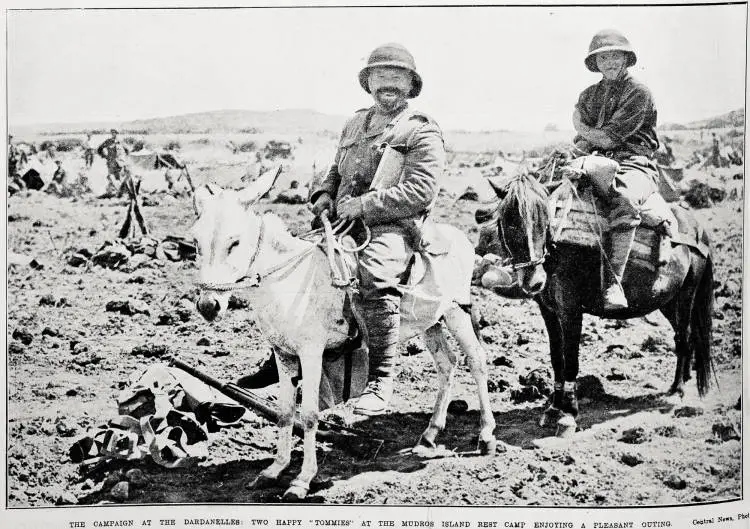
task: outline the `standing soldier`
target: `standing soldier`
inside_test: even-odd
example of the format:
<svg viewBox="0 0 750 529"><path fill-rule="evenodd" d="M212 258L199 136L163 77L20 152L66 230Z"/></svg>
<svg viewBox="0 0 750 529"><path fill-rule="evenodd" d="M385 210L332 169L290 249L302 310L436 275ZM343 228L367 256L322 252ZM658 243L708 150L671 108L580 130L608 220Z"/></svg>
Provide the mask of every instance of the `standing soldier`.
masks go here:
<svg viewBox="0 0 750 529"><path fill-rule="evenodd" d="M8 137L8 188L10 193L13 194L25 188L26 187L19 173L20 167L26 158L25 153L12 143L13 136L9 134Z"/></svg>
<svg viewBox="0 0 750 529"><path fill-rule="evenodd" d="M97 153L106 160L108 172L107 178L108 184L107 191L100 198L110 197L115 195L119 198L124 194L124 178L129 177L129 170L126 155L129 154L129 150L125 144L119 140L117 129L111 129L111 137L104 141L97 149Z"/></svg>
<svg viewBox="0 0 750 529"><path fill-rule="evenodd" d="M87 138L84 147L84 156L85 166L88 170L93 164L94 158L94 154L96 150L96 145L91 133L87 133Z"/></svg>
<svg viewBox="0 0 750 529"><path fill-rule="evenodd" d="M658 173L652 157L659 146L656 134L657 113L650 90L631 76L627 69L636 63L637 58L628 40L619 32L612 30L602 30L593 37L584 63L590 71L602 73L602 80L582 92L574 111L573 124L578 134L574 140L577 147L587 152L596 151L617 161L619 169L613 181L609 196L611 206L607 255L602 260L602 270L604 297L604 310L624 309L628 306L621 282L634 239L636 230L641 221L639 207L652 194L658 192Z"/></svg>
<svg viewBox="0 0 750 529"><path fill-rule="evenodd" d="M409 107L407 99L418 96L422 88L422 80L416 69L412 55L400 44L387 44L373 50L366 65L359 73L359 84L374 100L374 106L357 111L344 127L334 162L327 175L311 194L311 210L317 214L327 211L341 219L360 219L371 229L371 241L359 254L359 296L355 301L363 317L370 361L368 385L353 409L359 415L371 416L385 412L392 395L396 350L399 339L401 293L398 287L414 251L419 248L422 226L432 208L438 192L438 179L444 171L445 151L441 130L431 117ZM394 184L372 189L371 184L382 155L384 143L404 155L403 172Z"/></svg>

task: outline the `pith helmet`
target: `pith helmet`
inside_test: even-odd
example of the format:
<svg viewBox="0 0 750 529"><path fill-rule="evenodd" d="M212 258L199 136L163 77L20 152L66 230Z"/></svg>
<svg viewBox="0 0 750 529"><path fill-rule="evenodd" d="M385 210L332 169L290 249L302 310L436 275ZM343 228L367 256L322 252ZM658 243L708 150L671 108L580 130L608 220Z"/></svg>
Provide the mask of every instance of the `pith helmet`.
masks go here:
<svg viewBox="0 0 750 529"><path fill-rule="evenodd" d="M599 32L594 36L590 44L588 54L585 59L585 63L588 69L593 72L599 72L596 60L596 54L607 51L621 51L625 52L627 59L627 67L635 65L637 58L627 38L622 34L615 30L607 29Z"/></svg>
<svg viewBox="0 0 750 529"><path fill-rule="evenodd" d="M422 80L416 69L415 62L413 57L406 48L399 44L394 43L390 43L379 46L370 55L366 66L360 71L359 76L360 85L367 93L371 93L367 82L371 68L382 67L396 67L405 69L411 72L413 77L412 88L406 97L412 98L418 96L422 88Z"/></svg>

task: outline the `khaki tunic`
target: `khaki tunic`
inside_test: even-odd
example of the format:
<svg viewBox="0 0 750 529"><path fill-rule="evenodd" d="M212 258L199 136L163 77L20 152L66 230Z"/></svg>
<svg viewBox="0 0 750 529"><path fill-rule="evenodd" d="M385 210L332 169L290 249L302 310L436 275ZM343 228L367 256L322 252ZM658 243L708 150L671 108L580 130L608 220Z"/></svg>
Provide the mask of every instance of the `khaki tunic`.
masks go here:
<svg viewBox="0 0 750 529"><path fill-rule="evenodd" d="M421 237L421 227L435 203L439 188L438 179L442 176L445 166L445 149L441 130L435 121L427 115L407 107L384 119L375 119L375 107L359 110L345 125L334 161L326 177L313 191L310 199L314 202L323 191L327 193L337 202L344 196L361 197L364 221L372 232L372 241L360 254L360 290L364 299L380 298L387 295L397 295L396 288ZM386 189L368 190L382 155L381 146L385 143L405 155L404 174L399 184Z"/></svg>

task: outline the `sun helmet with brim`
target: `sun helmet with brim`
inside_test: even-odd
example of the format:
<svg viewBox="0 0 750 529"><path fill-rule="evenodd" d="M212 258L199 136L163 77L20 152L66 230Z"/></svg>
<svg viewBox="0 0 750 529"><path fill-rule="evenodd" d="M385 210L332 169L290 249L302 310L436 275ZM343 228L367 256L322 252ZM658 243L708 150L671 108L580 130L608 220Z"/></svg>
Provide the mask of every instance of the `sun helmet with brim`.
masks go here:
<svg viewBox="0 0 750 529"><path fill-rule="evenodd" d="M585 63L588 69L593 72L599 72L596 59L596 55L603 52L612 51L621 51L625 53L627 62L625 66L630 67L636 64L637 58L628 39L618 31L609 29L600 31L593 37L589 47L589 51L585 59Z"/></svg>
<svg viewBox="0 0 750 529"><path fill-rule="evenodd" d="M368 78L371 70L378 67L395 67L404 69L411 72L413 80L411 89L407 96L409 98L414 98L420 94L422 87L422 80L416 69L414 58L401 44L391 43L377 47L370 55L367 64L359 73L359 82L363 89L369 94Z"/></svg>

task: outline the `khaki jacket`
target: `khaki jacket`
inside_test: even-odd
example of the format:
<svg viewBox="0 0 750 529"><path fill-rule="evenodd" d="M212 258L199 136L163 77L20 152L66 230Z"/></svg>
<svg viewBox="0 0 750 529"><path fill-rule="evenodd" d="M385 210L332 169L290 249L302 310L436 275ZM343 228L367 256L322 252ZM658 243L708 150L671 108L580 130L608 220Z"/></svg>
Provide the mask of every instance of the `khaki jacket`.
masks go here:
<svg viewBox="0 0 750 529"><path fill-rule="evenodd" d="M426 114L407 107L404 112L382 128L367 129L374 110L372 108L359 110L345 125L338 147L334 162L325 178L316 186L311 195L311 201L315 201L320 193L326 192L336 201L346 195L362 198L364 222L369 226L397 223L410 229L419 229L435 203L439 188L438 180L444 172L446 158L442 133L436 122ZM381 146L386 143L404 155L404 174L399 183L386 189L374 190L369 189L382 155Z"/></svg>

